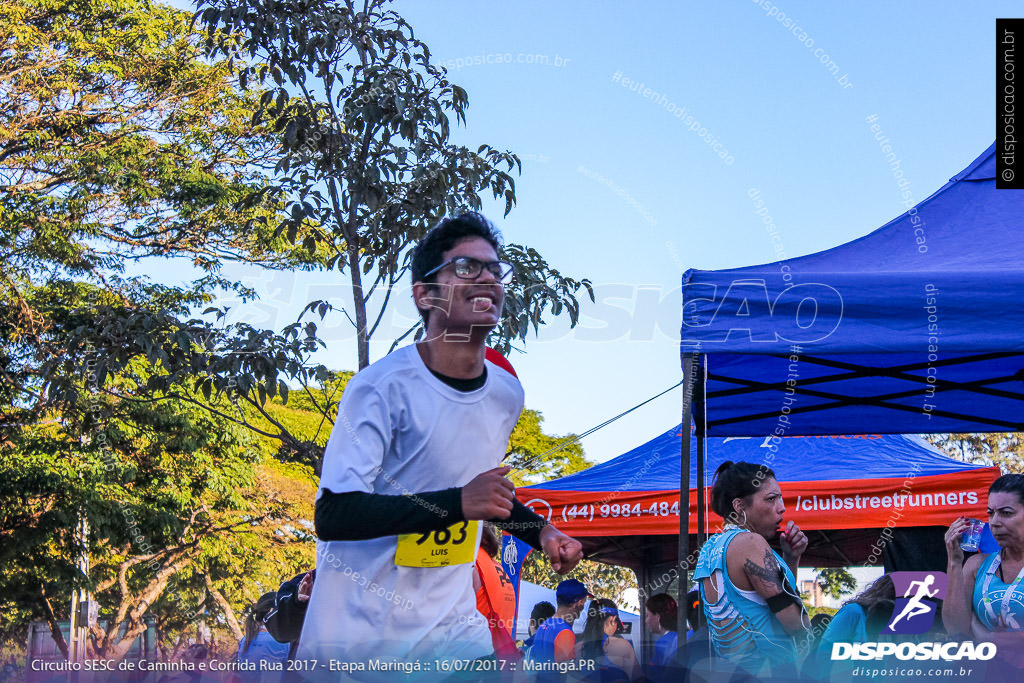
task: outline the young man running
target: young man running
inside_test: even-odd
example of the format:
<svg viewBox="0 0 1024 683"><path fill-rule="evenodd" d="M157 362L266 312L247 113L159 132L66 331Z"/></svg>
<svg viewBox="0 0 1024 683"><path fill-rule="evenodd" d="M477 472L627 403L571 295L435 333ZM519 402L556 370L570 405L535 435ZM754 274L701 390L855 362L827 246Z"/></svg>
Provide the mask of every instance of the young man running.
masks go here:
<svg viewBox="0 0 1024 683"><path fill-rule="evenodd" d="M556 571L568 573L583 556L580 543L555 529L515 499L513 485L505 477L511 468L500 466L512 430L523 407L523 391L515 376L485 361L485 340L500 318L506 284L511 281L511 265L498 260L498 234L480 214L470 213L441 221L415 249L412 262L413 298L424 321L424 341L398 350L355 375L346 386L324 457L315 517L318 545L317 571L298 651L298 659L352 671L386 660L433 666L435 658L472 660L493 654L487 621L477 612L472 580L481 520L489 520L546 553Z"/></svg>

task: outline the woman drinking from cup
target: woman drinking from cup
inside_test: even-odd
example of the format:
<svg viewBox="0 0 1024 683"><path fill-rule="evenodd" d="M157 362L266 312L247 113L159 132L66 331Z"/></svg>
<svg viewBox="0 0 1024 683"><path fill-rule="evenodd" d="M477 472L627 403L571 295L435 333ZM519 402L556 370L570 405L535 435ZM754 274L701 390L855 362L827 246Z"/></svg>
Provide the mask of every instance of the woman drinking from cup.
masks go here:
<svg viewBox="0 0 1024 683"><path fill-rule="evenodd" d="M948 593L943 608L943 621L950 635L968 637L977 641L992 642L997 646L998 656L1018 666L1024 665L1024 548L1024 474L1008 474L1000 477L990 486L987 503L990 529L1001 550L996 553L972 555L965 563L962 534L970 528L971 520L961 517L954 521L945 535L948 560L947 573L949 580Z"/></svg>
<svg viewBox="0 0 1024 683"><path fill-rule="evenodd" d="M775 552L768 543L779 537L785 509L780 488L773 471L766 467L749 463L726 461L716 471L711 500L712 510L726 521L723 532L712 536L701 549L694 578L699 584L702 603L711 639L717 654L751 673L762 673L765 666L777 675L791 669L796 653L794 639L803 640L809 624L802 600L795 589L797 564L808 544L805 534L791 521L781 533L782 556Z"/></svg>

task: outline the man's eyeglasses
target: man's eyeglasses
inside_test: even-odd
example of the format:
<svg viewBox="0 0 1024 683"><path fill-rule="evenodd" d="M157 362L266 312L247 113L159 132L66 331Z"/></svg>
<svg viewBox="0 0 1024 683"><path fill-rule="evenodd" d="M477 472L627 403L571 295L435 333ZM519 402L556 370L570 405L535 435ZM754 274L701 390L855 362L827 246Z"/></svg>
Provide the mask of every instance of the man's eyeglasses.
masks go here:
<svg viewBox="0 0 1024 683"><path fill-rule="evenodd" d="M511 264L505 261L498 261L484 262L474 258L465 256L459 256L446 261L423 275L424 280L449 265L453 265L455 275L461 279L476 279L485 267L501 285L508 285L512 280L513 268Z"/></svg>

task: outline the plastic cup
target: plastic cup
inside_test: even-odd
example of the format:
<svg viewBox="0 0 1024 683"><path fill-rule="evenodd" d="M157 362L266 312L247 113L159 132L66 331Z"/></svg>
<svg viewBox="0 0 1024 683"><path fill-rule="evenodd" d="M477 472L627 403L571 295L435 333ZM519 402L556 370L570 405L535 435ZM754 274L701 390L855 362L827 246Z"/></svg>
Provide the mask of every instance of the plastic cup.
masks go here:
<svg viewBox="0 0 1024 683"><path fill-rule="evenodd" d="M971 518L967 520L969 526L962 532L961 543L961 547L964 552L978 552L983 527L983 522L977 519Z"/></svg>

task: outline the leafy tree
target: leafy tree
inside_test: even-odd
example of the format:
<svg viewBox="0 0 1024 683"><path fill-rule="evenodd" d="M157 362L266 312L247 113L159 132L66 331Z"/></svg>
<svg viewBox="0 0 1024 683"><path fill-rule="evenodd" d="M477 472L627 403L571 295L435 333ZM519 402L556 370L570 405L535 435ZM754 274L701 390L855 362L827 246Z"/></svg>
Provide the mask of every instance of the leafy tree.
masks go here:
<svg viewBox="0 0 1024 683"><path fill-rule="evenodd" d="M35 415L74 405L85 355L95 358L100 385L140 358L159 368L134 395L163 390L170 399L208 406L211 395L224 393L262 414L283 458L316 466L321 452L310 440L296 438L263 411L267 398L288 394L290 381L308 391L331 379L326 368L310 363L310 355L322 346L314 322L297 322L278 332L240 324L222 326L227 311L207 307L217 320L190 318L219 291L232 290L246 300L253 292L216 274L222 263L233 260L274 268L341 267L357 280L377 267L376 282L356 297L355 310L363 310L375 285L386 289L383 304L406 267L409 243L440 215L459 206L479 206L477 192L489 188L514 201L512 178L495 164L513 162L512 155L490 151L473 153L447 143L448 113L464 116L466 94L446 81L403 20L375 3L364 13L332 3L276 3L261 15L259 6L240 4L203 14L215 52L239 54L233 66L246 86L254 73L278 84L257 92L244 89L233 75L230 60L205 58L186 14L143 0L33 0L21 4L2 3L4 30L12 36L0 58L0 131L0 252L8 265L2 285L0 389L12 402L31 406ZM520 264L496 343L505 347L543 322L544 310L577 318L575 291L590 284L564 278L530 248L509 244L504 255ZM163 287L120 275L125 261L161 255L185 256L209 273L188 287ZM89 302L77 325L58 326L56 320L80 302L83 281L106 294ZM303 37L306 60L317 58L319 87L305 68L296 72L289 45ZM252 19L255 33L242 45L215 30L218 21L231 30ZM296 20L268 48L261 43L278 20ZM398 46L403 42L410 47L402 58L376 45ZM379 87L386 76L407 89L386 92ZM329 305L314 301L305 310L327 315ZM290 87L310 86L294 98L285 93L285 78ZM342 154L353 139L369 151ZM365 343L376 326L360 325ZM363 342L359 365L369 362ZM280 47L290 59L274 57Z"/></svg>
<svg viewBox="0 0 1024 683"><path fill-rule="evenodd" d="M1024 433L1018 432L1009 433L990 433L936 434L927 436L928 441L956 459L978 464L999 466L1003 473L1020 472L1024 466Z"/></svg>
<svg viewBox="0 0 1024 683"><path fill-rule="evenodd" d="M289 262L265 234L242 230L253 215L235 211L233 204L265 185L264 171L276 161L272 138L252 123L253 98L232 86L226 63L204 61L187 14L146 0L5 0L0 4L5 40L0 57L0 193L4 207L4 247L23 277L27 265L57 264L70 274L96 274L103 269L119 269L119 260L150 255L182 255L208 267L227 257L274 262L293 266L302 263L301 251ZM13 288L19 282L13 277L6 283Z"/></svg>
<svg viewBox="0 0 1024 683"><path fill-rule="evenodd" d="M323 265L349 274L352 305L341 310L357 331L359 369L370 364L369 345L394 291L408 269L411 245L441 216L481 207L480 192L504 199L506 215L515 203L515 187L511 172L520 168L518 157L483 144L475 151L449 141L451 115L464 123L468 100L466 91L447 80L445 69L430 62L430 52L400 15L385 8L387 1L233 0L199 0L199 20L210 30L210 54L231 57L243 84L257 82L262 90L256 120L267 121L280 137L281 155L274 184L265 193L288 205L286 216L275 225L277 232L311 252L319 250L329 254ZM515 338L525 339L531 325L536 330L548 308L554 316L567 311L572 325L578 321L579 303L575 295L582 286L594 300L589 281L564 277L531 248L509 243L501 254L516 265L515 281L508 289L504 314L493 344L506 352ZM325 302L312 302L322 318L330 308Z"/></svg>
<svg viewBox="0 0 1024 683"><path fill-rule="evenodd" d="M45 618L55 630L73 588L87 586L100 603L103 625L91 628L92 648L103 657L119 657L150 615L168 639L204 620L237 632L238 612L290 571L309 565L309 490L301 503L281 497L314 478L344 376L309 361L321 345L315 323L299 321L278 331L225 323L226 310L203 307L227 290L247 301L254 293L218 273L231 260L276 269L338 267L360 284L353 309L361 339L359 366L367 363L366 346L378 322L360 313L377 287L385 300L406 269L409 244L443 213L480 205L479 192L490 190L514 204L513 155L484 147L474 153L448 143L448 115L464 118L466 94L446 80L404 21L372 1L365 10L335 3L275 2L264 15L259 4L239 4L202 20L213 32L197 33L188 14L144 0L0 0L0 223L0 399L0 630L8 634L29 619ZM509 244L503 254L520 265L497 340L505 347L543 322L543 313L578 315L577 291L590 283L564 278L529 247ZM125 262L165 256L185 258L204 273L189 286L168 286L125 275ZM268 35L277 19L287 19L280 46L289 59L276 59ZM535 453L548 440L526 428L517 453ZM219 34L216 25L239 30L250 19L260 25L251 36ZM561 472L579 462L583 452L570 451L560 464L535 470ZM74 559L85 552L92 562L88 577L79 573ZM315 301L304 312L328 313L328 305ZM322 69L326 64L338 67L336 83ZM307 60L291 63L299 44Z"/></svg>
<svg viewBox="0 0 1024 683"><path fill-rule="evenodd" d="M510 436L509 455L503 463L514 467L510 478L518 486L541 482L571 474L589 467L592 463L586 460L582 446L573 434L563 437L548 435L542 429L543 417L540 412L525 408Z"/></svg>
<svg viewBox="0 0 1024 683"><path fill-rule="evenodd" d="M100 605L100 622L90 628L92 650L98 657L119 659L146 626L144 618L173 605L183 628L191 621L186 615L206 609L219 613L234 630L238 630L234 606L251 599L261 571L274 570L274 576L260 587L270 589L280 581L279 564L303 555L299 543L309 539L269 483L259 476L258 453L250 431L216 420L209 411L153 397L151 404L123 402L96 392L78 420L61 420L11 433L0 457L0 505L3 509L1 591L17 618L45 618L54 627L74 587L87 587ZM197 583L203 588L204 601L193 605L185 597ZM77 557L87 554L91 571L84 577L77 567ZM80 519L86 521L85 536L76 533Z"/></svg>
<svg viewBox="0 0 1024 683"><path fill-rule="evenodd" d="M583 582L593 594L598 597L611 599L620 602L622 593L629 588L638 588L635 572L627 568L583 559L569 575L560 575L553 570L545 556L541 553L534 551L529 554L523 564L522 579L554 589L560 581L573 577Z"/></svg>
<svg viewBox="0 0 1024 683"><path fill-rule="evenodd" d="M142 0L6 0L0 3L0 29L8 38L0 49L0 252L6 266L0 280L0 390L10 403L29 408L26 419L75 406L86 356L95 358L99 388L136 358L173 370L203 371L190 344L209 335L202 326L183 321L191 309L211 300L217 289L227 287L247 296L247 290L210 274L187 288L162 287L120 277L125 260L162 255L182 255L212 272L225 258L257 262L270 267L301 267L304 257L247 222L278 207L251 198L266 183L264 167L274 165L273 143L260 127L252 125L253 99L233 86L226 64L205 60L186 13ZM237 204L248 197L247 210L239 212Z"/></svg>
<svg viewBox="0 0 1024 683"><path fill-rule="evenodd" d="M857 582L848 569L840 567L838 568L826 568L818 569L816 580L817 585L822 589L823 593L837 599L842 595L847 593L851 593L857 589Z"/></svg>

